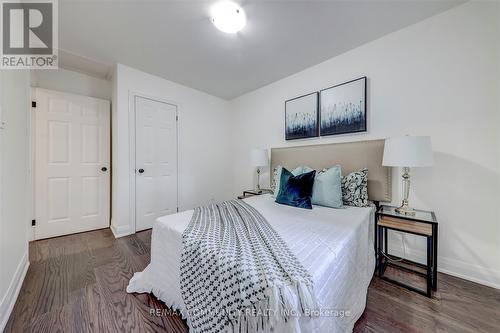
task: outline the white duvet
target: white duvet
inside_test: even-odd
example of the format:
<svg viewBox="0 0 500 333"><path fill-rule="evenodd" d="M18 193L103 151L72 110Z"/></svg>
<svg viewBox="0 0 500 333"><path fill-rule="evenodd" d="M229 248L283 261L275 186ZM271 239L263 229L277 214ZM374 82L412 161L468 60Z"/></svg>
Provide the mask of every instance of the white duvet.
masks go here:
<svg viewBox="0 0 500 333"><path fill-rule="evenodd" d="M248 198L244 200L257 209L280 235L300 261L312 276L319 310L311 319L303 317L279 327L272 332L351 332L356 321L365 309L367 289L375 268L374 247L374 207L363 208L349 207L338 209L314 206L312 210L301 209L277 204L271 195L262 195ZM151 249L151 262L143 272L136 273L130 281L126 291L140 293L151 292L168 305L185 315L186 311L180 292L180 259L182 247L182 233L190 222L193 211L191 210L158 218L153 227Z"/></svg>

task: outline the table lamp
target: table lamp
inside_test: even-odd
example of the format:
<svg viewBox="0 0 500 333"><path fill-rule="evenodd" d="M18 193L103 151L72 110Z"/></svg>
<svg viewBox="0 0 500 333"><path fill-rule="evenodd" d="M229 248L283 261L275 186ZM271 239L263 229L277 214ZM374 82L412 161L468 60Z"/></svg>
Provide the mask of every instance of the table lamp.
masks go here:
<svg viewBox="0 0 500 333"><path fill-rule="evenodd" d="M256 166L257 178L257 183L256 188L255 190L260 193L261 192L260 185L260 177L261 167L268 166L269 162L268 154L267 149L253 149L252 152L252 164L255 168Z"/></svg>
<svg viewBox="0 0 500 333"><path fill-rule="evenodd" d="M403 167L402 179L403 177L403 197L401 206L396 209L396 212L400 214L414 216L415 212L414 209L409 206L409 201L408 201L410 186L410 167L425 167L433 165L433 156L431 142L431 138L428 136L403 136L399 137L389 138L385 140L383 159L382 165L386 166L397 167Z"/></svg>

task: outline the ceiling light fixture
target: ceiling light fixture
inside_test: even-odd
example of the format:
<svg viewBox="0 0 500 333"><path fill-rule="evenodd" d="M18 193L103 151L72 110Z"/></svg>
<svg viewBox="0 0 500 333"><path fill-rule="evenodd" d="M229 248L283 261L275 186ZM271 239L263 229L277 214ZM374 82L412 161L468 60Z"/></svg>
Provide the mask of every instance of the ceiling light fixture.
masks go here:
<svg viewBox="0 0 500 333"><path fill-rule="evenodd" d="M246 24L246 17L245 13L241 7L237 4L233 2L227 1L222 1L214 4L211 9L212 21L215 26L220 30L226 33L235 33L241 30Z"/></svg>

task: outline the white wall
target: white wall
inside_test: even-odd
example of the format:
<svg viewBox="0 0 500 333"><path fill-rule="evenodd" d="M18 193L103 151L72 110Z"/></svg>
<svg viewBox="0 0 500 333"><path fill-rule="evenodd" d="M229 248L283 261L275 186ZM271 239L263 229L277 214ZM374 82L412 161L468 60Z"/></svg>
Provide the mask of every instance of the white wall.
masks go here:
<svg viewBox="0 0 500 333"><path fill-rule="evenodd" d="M233 100L231 106L234 111L233 139L234 143L234 194L253 186L253 170L249 165L249 152L252 147L274 147L374 139L407 134L432 136L435 153L435 167L413 170L411 203L418 208L435 210L439 221L439 270L500 287L500 176L500 133L499 73L500 61L499 18L498 2L471 2L374 41L291 76ZM364 75L368 76L368 133L289 142L284 141L284 100L317 90ZM423 242L407 237L408 255L414 259L423 258ZM395 182L393 196L395 205L400 197L400 182ZM396 252L401 250L399 237L393 237L391 244ZM394 170L394 179L400 179L399 170Z"/></svg>
<svg viewBox="0 0 500 333"><path fill-rule="evenodd" d="M14 304L28 266L28 228L30 228L30 201L28 197L29 147L29 120L28 116L29 106L29 71L6 70L0 72L0 119L6 122L5 129L0 129L0 332L4 328Z"/></svg>
<svg viewBox="0 0 500 333"><path fill-rule="evenodd" d="M129 179L135 175L129 165L130 161L129 126L134 126L129 121L129 97L133 92L169 101L178 106L179 118L178 128L179 144L179 210L184 210L213 201L225 200L231 197L232 189L232 161L230 139L231 117L227 101L131 68L118 63L113 77L112 138L113 145L112 228L113 232L118 236L135 232L134 220L129 213L129 200L130 196Z"/></svg>
<svg viewBox="0 0 500 333"><path fill-rule="evenodd" d="M49 70L31 70L31 86L64 92L72 93L87 96L109 100L111 100L112 82L108 80L104 80L99 78L73 71L60 68L59 69Z"/></svg>

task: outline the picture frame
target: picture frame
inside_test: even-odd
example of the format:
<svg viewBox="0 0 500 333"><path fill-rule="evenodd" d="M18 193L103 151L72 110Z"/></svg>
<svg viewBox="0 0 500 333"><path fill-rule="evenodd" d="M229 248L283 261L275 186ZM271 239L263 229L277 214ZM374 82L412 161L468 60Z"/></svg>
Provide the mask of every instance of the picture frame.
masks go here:
<svg viewBox="0 0 500 333"><path fill-rule="evenodd" d="M367 77L365 76L360 78L349 81L324 89L320 91L319 124L319 128L320 136L324 136L362 132L367 132L367 99L366 97Z"/></svg>
<svg viewBox="0 0 500 333"><path fill-rule="evenodd" d="M285 101L285 140L292 140L318 137L319 133L319 111L318 113L319 105L319 92L315 92L304 95Z"/></svg>

